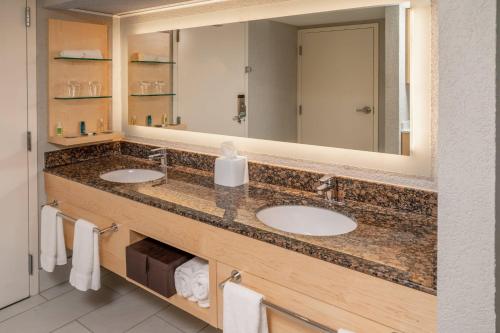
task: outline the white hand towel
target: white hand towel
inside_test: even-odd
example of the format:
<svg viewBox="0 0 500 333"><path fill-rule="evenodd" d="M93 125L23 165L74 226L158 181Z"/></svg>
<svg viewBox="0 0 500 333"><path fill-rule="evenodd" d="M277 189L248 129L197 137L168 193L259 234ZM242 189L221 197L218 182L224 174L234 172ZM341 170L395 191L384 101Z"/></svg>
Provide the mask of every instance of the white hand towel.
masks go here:
<svg viewBox="0 0 500 333"><path fill-rule="evenodd" d="M100 279L99 240L99 236L97 232L94 232L95 225L82 219L76 220L73 247L73 251L72 268L70 274L70 284L79 290L86 291L89 289L96 290L100 289L101 284Z"/></svg>
<svg viewBox="0 0 500 333"><path fill-rule="evenodd" d="M207 263L203 268L195 272L192 282L192 286L193 296L197 301L198 305L203 308L207 308L210 306L209 297L209 268Z"/></svg>
<svg viewBox="0 0 500 333"><path fill-rule="evenodd" d="M261 303L263 296L256 292L237 284L230 282L224 284L223 299L224 308L223 317L223 327L224 333L268 333L268 328L266 310Z"/></svg>
<svg viewBox="0 0 500 333"><path fill-rule="evenodd" d="M77 58L83 58L84 56L84 51L82 50L64 50L60 52L60 56L62 57Z"/></svg>
<svg viewBox="0 0 500 333"><path fill-rule="evenodd" d="M354 332L341 328L340 328L337 333L354 333Z"/></svg>
<svg viewBox="0 0 500 333"><path fill-rule="evenodd" d="M40 257L41 267L48 272L53 272L55 265L65 265L67 262L67 257L65 244L62 218L57 215L59 210L51 206L46 205L42 208L41 215L40 246Z"/></svg>
<svg viewBox="0 0 500 333"><path fill-rule="evenodd" d="M83 53L84 58L101 59L103 58L101 51L97 49L93 49L95 50L84 50Z"/></svg>
<svg viewBox="0 0 500 333"><path fill-rule="evenodd" d="M205 265L208 265L206 261L200 258L196 257L177 267L174 273L174 281L176 290L178 294L185 298L191 298L190 300L194 302L197 301L193 296L192 287L192 281L195 272Z"/></svg>

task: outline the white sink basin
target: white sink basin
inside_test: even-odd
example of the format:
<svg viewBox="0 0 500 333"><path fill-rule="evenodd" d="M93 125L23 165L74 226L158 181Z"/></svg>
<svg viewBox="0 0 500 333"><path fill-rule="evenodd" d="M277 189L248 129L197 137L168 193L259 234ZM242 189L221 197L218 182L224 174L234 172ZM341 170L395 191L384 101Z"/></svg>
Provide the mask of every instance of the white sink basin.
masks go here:
<svg viewBox="0 0 500 333"><path fill-rule="evenodd" d="M146 169L123 169L105 173L99 176L101 179L112 182L123 183L139 183L151 181L159 179L164 177L164 173L158 171Z"/></svg>
<svg viewBox="0 0 500 333"><path fill-rule="evenodd" d="M278 206L266 208L257 212L256 216L263 223L271 227L283 231L298 234L314 236L331 236L344 234L353 231L358 226L352 219L344 215L327 209L307 206L291 206Z"/></svg>

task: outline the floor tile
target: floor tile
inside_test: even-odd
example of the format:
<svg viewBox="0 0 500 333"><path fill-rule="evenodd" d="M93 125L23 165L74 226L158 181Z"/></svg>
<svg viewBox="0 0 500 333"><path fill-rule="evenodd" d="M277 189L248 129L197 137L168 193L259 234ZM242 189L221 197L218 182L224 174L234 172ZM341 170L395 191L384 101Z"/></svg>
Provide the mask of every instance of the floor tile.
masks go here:
<svg viewBox="0 0 500 333"><path fill-rule="evenodd" d="M49 300L50 300L74 289L68 282L66 282L53 287L41 293L40 294L40 295Z"/></svg>
<svg viewBox="0 0 500 333"><path fill-rule="evenodd" d="M0 311L0 322L1 322L12 317L28 310L47 301L46 299L38 295L34 296L29 298L9 306L1 310Z"/></svg>
<svg viewBox="0 0 500 333"><path fill-rule="evenodd" d="M93 333L90 331L77 321L74 321L52 332L53 333Z"/></svg>
<svg viewBox="0 0 500 333"><path fill-rule="evenodd" d="M199 332L200 333L221 333L224 331L215 328L209 325L208 326L204 328L204 329Z"/></svg>
<svg viewBox="0 0 500 333"><path fill-rule="evenodd" d="M25 312L0 323L0 332L11 333L19 332L26 333L42 333L51 331L57 329L89 312L109 303L119 295L105 286L96 292L92 291L82 292L76 290L69 292L35 307Z"/></svg>
<svg viewBox="0 0 500 333"><path fill-rule="evenodd" d="M95 333L101 333L99 332L110 333L117 332L121 333L133 327L162 309L167 303L141 289L137 289L118 299L114 302L92 312L79 319L78 321Z"/></svg>
<svg viewBox="0 0 500 333"><path fill-rule="evenodd" d="M207 325L204 321L202 321L197 318L178 308L174 306L170 306L157 314L162 319L183 331L185 333L193 333L198 332Z"/></svg>
<svg viewBox="0 0 500 333"><path fill-rule="evenodd" d="M107 275L102 278L102 284L105 285L115 291L122 295L128 294L130 292L138 288L138 287L128 281L115 273L109 272Z"/></svg>
<svg viewBox="0 0 500 333"><path fill-rule="evenodd" d="M156 333L160 332L165 333L183 333L183 332L156 316L152 316L143 322L126 332L129 333Z"/></svg>

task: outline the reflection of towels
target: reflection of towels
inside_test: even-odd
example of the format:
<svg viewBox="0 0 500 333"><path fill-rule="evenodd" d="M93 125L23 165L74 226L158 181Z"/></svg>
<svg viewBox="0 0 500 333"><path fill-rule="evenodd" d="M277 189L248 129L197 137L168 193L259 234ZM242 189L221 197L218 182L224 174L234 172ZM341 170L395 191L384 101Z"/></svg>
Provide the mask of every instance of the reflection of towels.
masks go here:
<svg viewBox="0 0 500 333"><path fill-rule="evenodd" d="M209 297L209 268L207 263L206 265L196 272L193 277L192 284L192 288L193 296L197 301L198 305L203 308L207 308L210 306Z"/></svg>
<svg viewBox="0 0 500 333"><path fill-rule="evenodd" d="M65 265L67 262L67 257L63 229L62 218L58 216L59 210L51 206L47 205L42 208L41 216L40 245L40 257L41 267L48 272L53 272L55 265Z"/></svg>
<svg viewBox="0 0 500 333"><path fill-rule="evenodd" d="M85 58L102 59L103 57L101 51L97 49L93 50L64 50L60 52L60 56L62 57L77 58Z"/></svg>
<svg viewBox="0 0 500 333"><path fill-rule="evenodd" d="M70 275L70 284L79 290L84 291L91 289L96 290L100 289L100 270L98 233L94 232L95 225L82 219L76 221L74 235L72 267Z"/></svg>
<svg viewBox="0 0 500 333"><path fill-rule="evenodd" d="M223 327L224 333L268 333L268 328L266 311L265 307L261 304L263 297L261 294L237 284L230 282L224 283L223 298Z"/></svg>
<svg viewBox="0 0 500 333"><path fill-rule="evenodd" d="M195 273L201 268L205 265L209 265L206 261L200 258L195 257L175 269L174 276L175 287L178 294L185 298L189 298L192 302L197 300L193 298L192 281Z"/></svg>

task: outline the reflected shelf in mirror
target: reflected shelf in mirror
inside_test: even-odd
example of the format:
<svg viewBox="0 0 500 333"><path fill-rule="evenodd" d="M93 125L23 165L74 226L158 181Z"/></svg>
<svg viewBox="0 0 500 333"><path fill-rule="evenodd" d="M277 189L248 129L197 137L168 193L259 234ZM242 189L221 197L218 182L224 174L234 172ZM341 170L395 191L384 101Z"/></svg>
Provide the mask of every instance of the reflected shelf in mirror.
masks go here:
<svg viewBox="0 0 500 333"><path fill-rule="evenodd" d="M66 96L58 96L54 97L54 99L59 100L69 100L94 99L101 99L112 98L112 96L104 95L106 96L72 96L74 97Z"/></svg>
<svg viewBox="0 0 500 333"><path fill-rule="evenodd" d="M150 94L131 94L131 96L136 97L145 97L162 96L174 96L177 94L173 93L152 93Z"/></svg>
<svg viewBox="0 0 500 333"><path fill-rule="evenodd" d="M78 61L90 61L105 62L109 62L113 60L110 58L86 58L68 57L54 57L55 60L59 60Z"/></svg>
<svg viewBox="0 0 500 333"><path fill-rule="evenodd" d="M173 61L155 61L137 60L131 60L131 63L135 63L150 64L168 64L173 65L177 63Z"/></svg>

